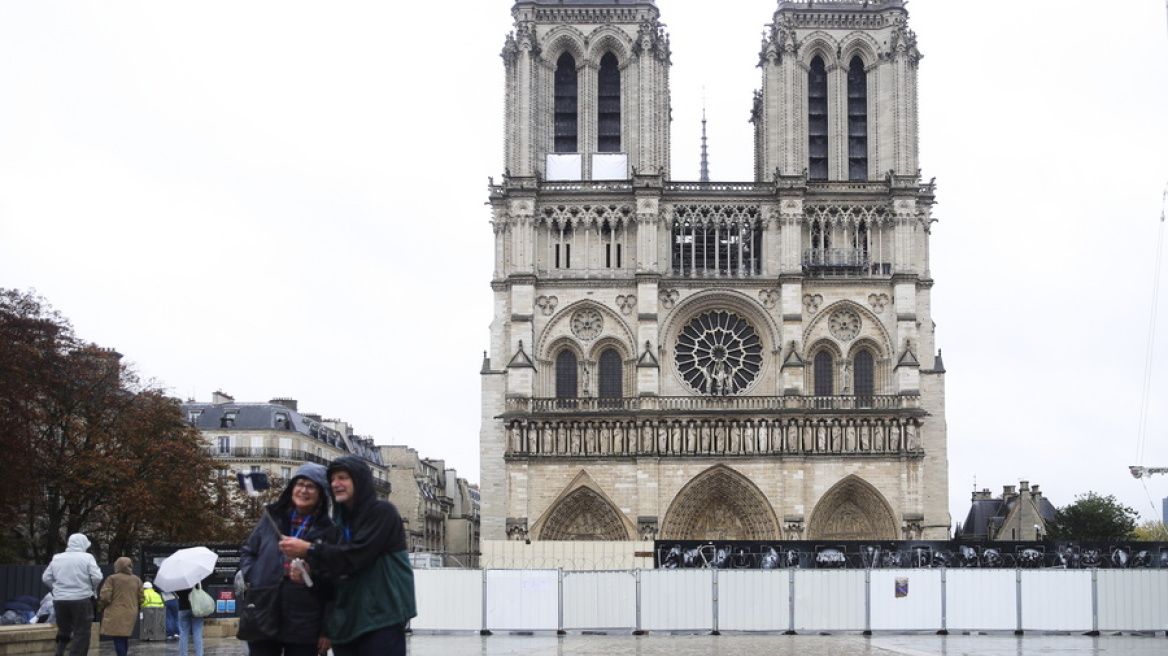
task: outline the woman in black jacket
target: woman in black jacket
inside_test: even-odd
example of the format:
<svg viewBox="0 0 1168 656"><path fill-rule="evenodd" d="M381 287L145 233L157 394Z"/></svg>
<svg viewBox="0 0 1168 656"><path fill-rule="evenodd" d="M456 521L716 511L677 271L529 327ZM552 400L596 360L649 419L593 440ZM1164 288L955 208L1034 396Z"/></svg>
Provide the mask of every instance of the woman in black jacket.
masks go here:
<svg viewBox="0 0 1168 656"><path fill-rule="evenodd" d="M333 525L328 514L328 484L326 468L320 464L306 463L294 475L278 500L265 509L274 523L265 517L257 524L241 551L240 570L247 589L256 591L255 599L260 599L258 591L278 586L278 600L275 605L279 620L279 630L269 639L248 641L250 656L313 656L327 652L331 646L325 627L326 613L331 600L331 584L327 581L314 579L312 587L292 580L290 572L296 563L280 554L279 543L282 536L295 536L310 541L322 538ZM246 591L242 603L245 607L249 602Z"/></svg>

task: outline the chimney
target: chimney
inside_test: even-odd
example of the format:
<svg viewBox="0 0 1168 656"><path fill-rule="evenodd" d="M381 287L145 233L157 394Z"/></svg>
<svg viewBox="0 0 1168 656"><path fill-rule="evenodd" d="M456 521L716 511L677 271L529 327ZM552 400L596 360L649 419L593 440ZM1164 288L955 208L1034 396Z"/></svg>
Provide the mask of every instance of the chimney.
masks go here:
<svg viewBox="0 0 1168 656"><path fill-rule="evenodd" d="M212 403L216 405L231 403L235 401L234 397L225 393L220 390L218 390L213 393Z"/></svg>
<svg viewBox="0 0 1168 656"><path fill-rule="evenodd" d="M270 400L271 404L283 406L293 411L298 411L298 403L296 399L288 398L275 398Z"/></svg>
<svg viewBox="0 0 1168 656"><path fill-rule="evenodd" d="M1011 485L1003 486L1002 500L1008 500L1016 495L1015 486Z"/></svg>

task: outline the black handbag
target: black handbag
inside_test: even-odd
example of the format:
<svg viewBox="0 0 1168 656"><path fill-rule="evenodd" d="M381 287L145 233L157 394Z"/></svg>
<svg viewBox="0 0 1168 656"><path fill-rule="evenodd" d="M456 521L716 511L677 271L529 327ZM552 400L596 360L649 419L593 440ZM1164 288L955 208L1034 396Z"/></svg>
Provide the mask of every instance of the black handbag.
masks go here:
<svg viewBox="0 0 1168 656"><path fill-rule="evenodd" d="M238 603L239 609L239 623L236 638L249 642L276 640L280 629L280 585L270 587L260 588L249 587L243 594Z"/></svg>

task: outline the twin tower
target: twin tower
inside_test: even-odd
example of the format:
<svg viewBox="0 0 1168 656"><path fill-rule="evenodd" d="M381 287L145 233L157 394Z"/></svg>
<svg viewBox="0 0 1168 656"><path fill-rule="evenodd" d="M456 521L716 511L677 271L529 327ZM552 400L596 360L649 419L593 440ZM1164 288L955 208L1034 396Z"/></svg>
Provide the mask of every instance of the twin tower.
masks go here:
<svg viewBox="0 0 1168 656"><path fill-rule="evenodd" d="M762 85L749 109L754 127L754 181L676 181L670 175L670 44L655 0L520 0L513 5L514 31L505 39L505 173L490 188L494 249L492 340L482 366L482 539L626 541L630 540L947 539L949 530L944 371L934 340L928 256L934 185L921 181L918 165L917 72L920 56L903 0L780 0L758 54Z"/></svg>

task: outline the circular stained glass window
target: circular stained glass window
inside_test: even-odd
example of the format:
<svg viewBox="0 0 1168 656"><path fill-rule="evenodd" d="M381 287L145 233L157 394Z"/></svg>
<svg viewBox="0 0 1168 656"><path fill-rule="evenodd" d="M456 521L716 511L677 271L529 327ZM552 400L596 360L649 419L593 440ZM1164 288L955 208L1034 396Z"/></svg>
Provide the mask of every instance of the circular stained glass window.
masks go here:
<svg viewBox="0 0 1168 656"><path fill-rule="evenodd" d="M758 335L752 326L739 316L729 311L708 311L693 318L682 330L677 339L675 360L679 372L688 385L697 393L709 395L734 395L746 390L758 377L762 361L762 348Z"/></svg>

